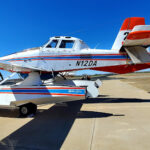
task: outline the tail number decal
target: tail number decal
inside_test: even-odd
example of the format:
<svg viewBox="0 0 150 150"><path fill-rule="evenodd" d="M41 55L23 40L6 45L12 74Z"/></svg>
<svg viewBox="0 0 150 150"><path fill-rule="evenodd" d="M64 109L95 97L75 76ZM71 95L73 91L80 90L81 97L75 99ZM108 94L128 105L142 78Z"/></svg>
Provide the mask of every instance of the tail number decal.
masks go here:
<svg viewBox="0 0 150 150"><path fill-rule="evenodd" d="M125 32L124 35L125 35L124 39L125 41L127 37L129 33L130 32Z"/></svg>
<svg viewBox="0 0 150 150"><path fill-rule="evenodd" d="M85 60L86 61L82 60L84 61L78 61L76 62L76 66L97 66L97 61L95 61L89 60L91 61Z"/></svg>

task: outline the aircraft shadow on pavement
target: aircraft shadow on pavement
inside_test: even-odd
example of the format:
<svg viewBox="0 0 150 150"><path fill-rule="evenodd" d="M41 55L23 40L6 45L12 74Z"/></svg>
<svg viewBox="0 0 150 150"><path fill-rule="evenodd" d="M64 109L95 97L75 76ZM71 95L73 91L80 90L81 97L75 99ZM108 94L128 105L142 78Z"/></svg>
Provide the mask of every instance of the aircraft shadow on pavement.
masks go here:
<svg viewBox="0 0 150 150"><path fill-rule="evenodd" d="M32 149L41 149L58 150L60 149L66 138L76 118L99 118L115 116L124 116L124 114L114 114L102 112L88 111L80 111L81 108L84 103L141 103L150 102L150 100L133 99L119 98L105 98L105 95L104 97L94 98L90 98L90 99L72 102L67 106L55 105L51 107L47 110L38 110L37 114L34 119L29 122L16 131L11 134L1 141L0 142L0 149L5 150L9 150ZM5 112L8 113L8 111Z"/></svg>
<svg viewBox="0 0 150 150"><path fill-rule="evenodd" d="M75 102L71 102L71 105L65 106L59 106L55 105L45 111L41 110L38 111L37 114L34 119L29 122L13 133L8 136L0 142L0 149L5 150L9 150L32 149L41 149L58 150L60 149L70 130L76 118L95 118L108 117L113 116L113 114L101 112L87 111L80 111L80 110L82 106L82 102L77 101Z"/></svg>
<svg viewBox="0 0 150 150"><path fill-rule="evenodd" d="M96 80L99 79L103 81L104 80L116 80L121 79L119 80L124 79L126 78L122 77L116 77L116 74L103 74L105 75L101 75L99 78L99 76L95 77L92 77L92 80Z"/></svg>
<svg viewBox="0 0 150 150"><path fill-rule="evenodd" d="M101 96L97 98L91 98L84 100L82 100L82 103L150 103L150 100L148 99L144 99L130 98L104 98L108 96L107 95L103 95L105 96Z"/></svg>
<svg viewBox="0 0 150 150"><path fill-rule="evenodd" d="M108 95L101 95L97 98L91 98L84 100L74 102L70 102L71 105L69 106L71 107L65 108L69 110L69 109L73 109L72 110L76 108L75 106L74 108L74 104L77 105L77 104L79 105L91 103L150 103L150 100L146 99L142 99L128 98L108 98ZM19 111L18 109L14 110L16 109L8 110L10 109L4 109L0 108L0 117L5 117L14 118L19 117ZM86 113L87 117L84 118L88 118L88 114L90 117L92 112L86 112L88 111L84 112L84 116ZM38 112L42 112L45 110L39 110L38 108ZM56 109L58 106L59 105L55 105L54 108ZM96 112L93 112L94 115L96 115ZM64 107L59 107L62 108Z"/></svg>
<svg viewBox="0 0 150 150"><path fill-rule="evenodd" d="M64 107L66 110L71 111L68 109L72 109L72 111L80 104L80 105L84 104L93 103L150 103L150 100L146 99L142 99L128 98L108 98L108 95L101 95L97 98L91 98L84 100L74 102L70 102L70 107L66 108ZM17 110L1 109L0 107L0 117L5 117L14 118L19 117L19 112L18 108ZM97 116L97 112L90 112L86 111L86 113L84 110L84 116L86 115L85 119L86 117L87 119L89 114L89 119L92 113L93 117L96 117ZM39 110L38 108L38 111L39 113L44 111L46 110ZM55 105L54 107L55 109L58 108L58 105ZM98 112L98 116L100 117L100 112ZM59 107L62 108L63 108L63 107ZM75 106L76 104L77 106ZM96 116L94 116L95 114Z"/></svg>
<svg viewBox="0 0 150 150"><path fill-rule="evenodd" d="M11 110L11 109L0 108L0 117L5 117L14 118L19 117L19 111L20 110L16 109Z"/></svg>

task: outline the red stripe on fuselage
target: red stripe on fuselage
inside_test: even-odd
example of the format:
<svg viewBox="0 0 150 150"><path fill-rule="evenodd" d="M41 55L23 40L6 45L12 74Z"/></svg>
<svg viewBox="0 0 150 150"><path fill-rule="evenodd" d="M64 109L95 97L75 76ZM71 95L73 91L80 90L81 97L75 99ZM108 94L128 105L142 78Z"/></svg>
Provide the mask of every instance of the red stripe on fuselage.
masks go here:
<svg viewBox="0 0 150 150"><path fill-rule="evenodd" d="M68 94L54 93L33 93L19 92L0 92L0 94L25 94L38 95L51 95L54 96L52 95L58 96L56 95L61 96L84 96L84 94Z"/></svg>
<svg viewBox="0 0 150 150"><path fill-rule="evenodd" d="M47 90L45 89L61 89L59 90L64 89L84 89L86 88L76 87L49 87L47 88L0 88L3 90L9 90L7 89L16 90L16 89L19 90L17 89L24 90L24 89L31 90L43 89Z"/></svg>
<svg viewBox="0 0 150 150"><path fill-rule="evenodd" d="M87 60L102 60L106 61L104 60L109 61L114 61L112 60L117 61L117 60L121 61L128 60L126 59L119 59L121 58L115 59L104 59L106 58L94 59L95 58L91 59L85 59L79 58L81 59L43 59L46 60L80 60L78 61Z"/></svg>
<svg viewBox="0 0 150 150"><path fill-rule="evenodd" d="M150 68L150 63L147 63L143 64L137 64L123 65L112 66L102 67L93 68L92 70L103 71L116 73L121 74L133 72L144 69Z"/></svg>

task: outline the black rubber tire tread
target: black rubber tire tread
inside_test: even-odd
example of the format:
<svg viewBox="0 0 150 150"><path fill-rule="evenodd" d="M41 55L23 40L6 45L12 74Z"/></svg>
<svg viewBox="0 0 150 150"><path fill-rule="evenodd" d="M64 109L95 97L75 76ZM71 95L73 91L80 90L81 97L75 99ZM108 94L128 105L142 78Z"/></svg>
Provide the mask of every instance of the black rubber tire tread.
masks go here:
<svg viewBox="0 0 150 150"><path fill-rule="evenodd" d="M26 117L31 114L36 114L37 108L37 106L36 105L32 103L30 103L20 106L19 110L20 114L20 116L25 117ZM26 114L23 114L21 110L24 106L25 107L29 110L28 111Z"/></svg>

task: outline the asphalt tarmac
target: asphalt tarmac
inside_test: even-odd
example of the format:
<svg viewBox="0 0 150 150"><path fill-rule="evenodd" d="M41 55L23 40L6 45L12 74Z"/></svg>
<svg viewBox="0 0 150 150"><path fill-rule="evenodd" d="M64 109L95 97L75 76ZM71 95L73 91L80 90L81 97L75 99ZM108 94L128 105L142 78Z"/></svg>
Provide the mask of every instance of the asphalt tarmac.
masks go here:
<svg viewBox="0 0 150 150"><path fill-rule="evenodd" d="M150 150L150 141L149 143L150 135L150 93L127 82L125 82L118 78L111 78L111 80L103 80L103 84L100 90L101 95L97 98L80 101L72 102L68 105L47 105L38 107L38 111L35 117L23 118L18 118L18 110L0 110L0 150L71 150L140 150Z"/></svg>

